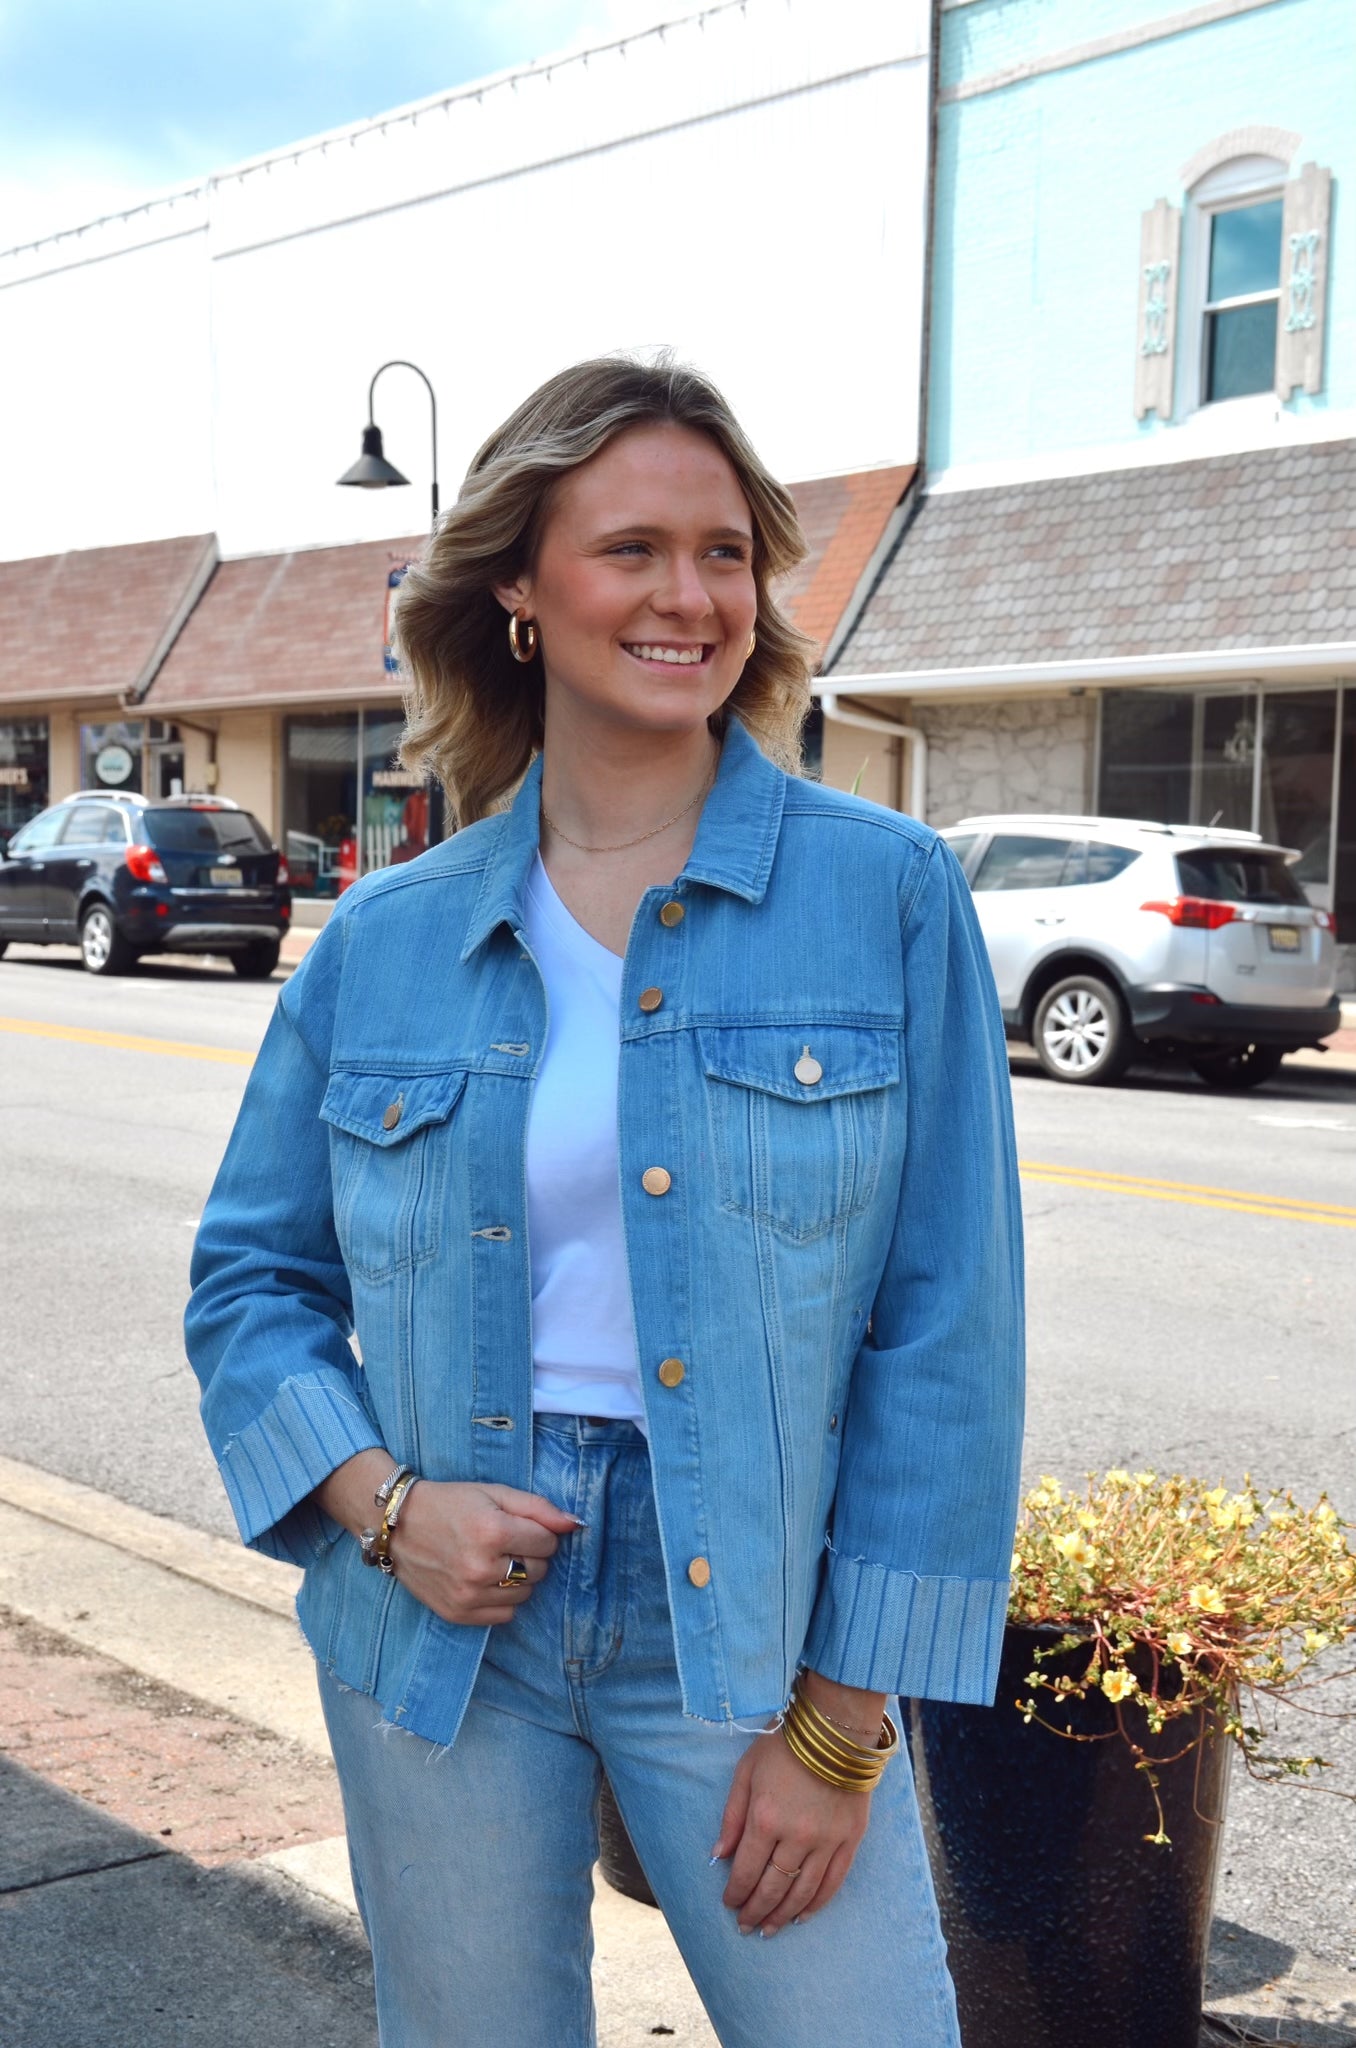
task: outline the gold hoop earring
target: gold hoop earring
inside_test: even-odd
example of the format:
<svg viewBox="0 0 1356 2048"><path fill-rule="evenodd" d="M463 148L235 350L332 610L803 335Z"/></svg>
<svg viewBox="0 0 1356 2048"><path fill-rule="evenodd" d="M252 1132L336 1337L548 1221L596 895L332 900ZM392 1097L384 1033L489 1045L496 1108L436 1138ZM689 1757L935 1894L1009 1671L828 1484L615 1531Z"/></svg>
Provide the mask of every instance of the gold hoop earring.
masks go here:
<svg viewBox="0 0 1356 2048"><path fill-rule="evenodd" d="M508 636L511 653L516 662L527 665L534 657L538 646L538 632L534 621L523 619L515 612L510 614L508 621Z"/></svg>
<svg viewBox="0 0 1356 2048"><path fill-rule="evenodd" d="M749 660L753 656L757 643L756 630L751 631L745 653L745 661Z"/></svg>

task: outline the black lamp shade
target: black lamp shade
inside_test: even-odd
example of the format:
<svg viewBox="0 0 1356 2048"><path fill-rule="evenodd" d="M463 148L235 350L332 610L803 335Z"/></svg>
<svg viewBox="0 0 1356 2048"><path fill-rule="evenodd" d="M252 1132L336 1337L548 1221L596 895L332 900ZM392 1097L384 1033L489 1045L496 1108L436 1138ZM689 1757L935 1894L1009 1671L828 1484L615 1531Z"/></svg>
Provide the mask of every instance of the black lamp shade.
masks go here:
<svg viewBox="0 0 1356 2048"><path fill-rule="evenodd" d="M384 458L381 429L373 423L364 428L362 438L362 452L358 460L337 480L339 484L371 489L407 485L409 480Z"/></svg>

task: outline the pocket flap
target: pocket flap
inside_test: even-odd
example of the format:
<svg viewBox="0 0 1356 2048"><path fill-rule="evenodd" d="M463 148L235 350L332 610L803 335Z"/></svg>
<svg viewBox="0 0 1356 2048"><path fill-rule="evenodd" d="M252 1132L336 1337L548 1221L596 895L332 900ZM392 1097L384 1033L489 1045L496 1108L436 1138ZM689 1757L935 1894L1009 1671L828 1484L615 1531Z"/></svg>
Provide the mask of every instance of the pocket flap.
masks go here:
<svg viewBox="0 0 1356 2048"><path fill-rule="evenodd" d="M320 1117L333 1126L383 1148L397 1145L428 1125L445 1121L463 1090L466 1079L465 1070L427 1074L398 1074L343 1071L332 1073L320 1110Z"/></svg>
<svg viewBox="0 0 1356 2048"><path fill-rule="evenodd" d="M807 1027L734 1025L698 1028L697 1038L707 1077L763 1091L788 1101L805 1103L887 1087L899 1080L899 1037L897 1031L853 1026ZM809 1061L820 1070L812 1078Z"/></svg>

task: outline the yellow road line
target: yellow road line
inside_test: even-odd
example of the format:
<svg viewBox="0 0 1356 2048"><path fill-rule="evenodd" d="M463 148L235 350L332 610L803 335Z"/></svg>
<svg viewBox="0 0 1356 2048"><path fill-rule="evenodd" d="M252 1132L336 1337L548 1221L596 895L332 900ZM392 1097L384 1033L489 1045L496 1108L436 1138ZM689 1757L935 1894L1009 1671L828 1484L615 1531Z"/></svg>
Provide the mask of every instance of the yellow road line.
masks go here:
<svg viewBox="0 0 1356 2048"><path fill-rule="evenodd" d="M1315 1204L1309 1207L1294 1203L1282 1206L1280 1200L1242 1196L1233 1198L1184 1192L1171 1186L1129 1180L1113 1181L1081 1174L1077 1171L1022 1166L1023 1176L1035 1183L1065 1185L1086 1191L1125 1194L1142 1198L1216 1209L1279 1220L1300 1221L1356 1230L1356 1213L1331 1213L1328 1206Z"/></svg>
<svg viewBox="0 0 1356 2048"><path fill-rule="evenodd" d="M255 1057L253 1053L241 1050L63 1025L0 1017L0 1031L20 1035L234 1065L251 1066Z"/></svg>
<svg viewBox="0 0 1356 2048"><path fill-rule="evenodd" d="M1304 1198L1291 1198L1268 1193L1239 1190L1207 1184L1200 1184L1061 1163L1028 1161L1021 1163L1021 1171L1036 1174L1073 1175L1082 1180L1115 1186L1124 1184L1130 1191L1163 1190L1180 1191L1193 1196L1218 1196L1236 1202L1265 1204L1269 1207L1331 1213L1340 1217L1356 1220L1356 1207L1312 1201Z"/></svg>

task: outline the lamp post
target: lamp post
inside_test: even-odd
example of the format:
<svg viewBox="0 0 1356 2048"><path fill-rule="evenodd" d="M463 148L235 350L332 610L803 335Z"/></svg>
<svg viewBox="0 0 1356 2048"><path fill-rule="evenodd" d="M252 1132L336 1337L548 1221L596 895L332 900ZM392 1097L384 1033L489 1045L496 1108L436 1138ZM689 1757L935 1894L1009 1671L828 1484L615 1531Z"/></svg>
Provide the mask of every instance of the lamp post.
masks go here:
<svg viewBox="0 0 1356 2048"><path fill-rule="evenodd" d="M404 359L392 359L380 366L371 379L369 390L368 423L362 433L362 451L358 459L337 481L339 485L373 489L407 485L410 480L385 459L381 431L374 419L374 400L376 384L383 373L393 367L404 367L414 372L422 381L429 395L431 411L432 474L431 491L431 524L436 525L439 509L439 497L437 471L437 413L436 396L429 378L418 366Z"/></svg>
<svg viewBox="0 0 1356 2048"><path fill-rule="evenodd" d="M391 359L380 366L369 381L368 424L363 428L361 455L337 481L340 486L376 489L408 485L409 479L385 458L381 430L375 422L374 403L377 382L385 371L396 366L408 369L421 379L429 395L431 414L431 528L436 528L439 510L439 493L437 469L437 400L431 381L419 366L405 359ZM435 776L428 783L427 836L429 846L439 843L445 835L445 808L443 787ZM363 769L359 762L360 790Z"/></svg>

